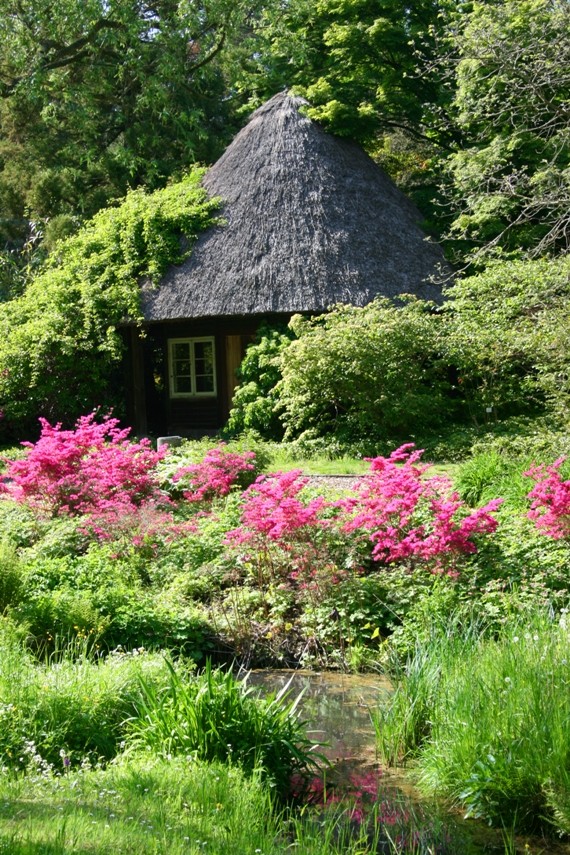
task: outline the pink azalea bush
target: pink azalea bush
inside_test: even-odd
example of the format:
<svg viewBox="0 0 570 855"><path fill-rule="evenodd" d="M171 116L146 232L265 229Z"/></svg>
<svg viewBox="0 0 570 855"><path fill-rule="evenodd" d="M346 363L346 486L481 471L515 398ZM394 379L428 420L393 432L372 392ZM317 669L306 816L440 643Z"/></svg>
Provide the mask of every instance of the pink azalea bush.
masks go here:
<svg viewBox="0 0 570 855"><path fill-rule="evenodd" d="M202 462L181 467L173 474L172 481L183 488L183 497L190 502L200 502L227 495L235 485L241 485L255 469L256 453L247 451L242 453L230 452L222 442L218 447L212 449L207 452Z"/></svg>
<svg viewBox="0 0 570 855"><path fill-rule="evenodd" d="M323 521L319 518L319 513L327 503L323 497L318 497L306 503L302 501L299 495L308 482L309 478L303 478L300 469L287 472L278 472L271 475L262 475L243 493L242 527L228 533L228 539L237 543L247 543L261 536L271 541L278 541L309 527L323 525Z"/></svg>
<svg viewBox="0 0 570 855"><path fill-rule="evenodd" d="M465 514L465 505L453 490L450 481L443 477L424 477L429 466L419 463L423 451L413 449L413 444L404 444L388 457L378 457L370 460L370 472L360 480L354 495L339 502L343 515L343 529L372 544L371 557L374 562L386 565L398 562L421 560L434 571L456 575L456 561L459 556L477 551L474 535L491 533L496 530L497 520L491 515L502 503L501 499L493 500L477 510Z"/></svg>
<svg viewBox="0 0 570 855"><path fill-rule="evenodd" d="M565 461L565 457L561 457L549 466L533 466L523 474L535 481L535 485L527 495L532 501L530 510L528 514L529 518L535 521L537 528L554 539L561 539L570 537L570 480L563 480L559 469Z"/></svg>
<svg viewBox="0 0 570 855"><path fill-rule="evenodd" d="M300 469L260 476L244 493L240 527L228 532L226 542L238 549L244 562L254 567L258 586L262 588L275 585L306 600L321 597L331 584L336 584L343 576L330 555L327 532L331 521L323 514L333 506L320 496L312 499L303 498L301 494L310 479L301 476Z"/></svg>
<svg viewBox="0 0 570 855"><path fill-rule="evenodd" d="M64 515L118 518L143 506L151 504L162 506L167 503L167 498L159 488L156 467L164 452L155 452L146 438L134 443L128 439L130 428L120 429L118 420L107 415L101 422L95 422L95 413L78 418L74 430L63 430L61 424L51 425L45 419L41 419L41 438L35 443L23 442L26 452L22 459L9 461L1 491L15 500L38 510L55 516Z"/></svg>
<svg viewBox="0 0 570 855"><path fill-rule="evenodd" d="M427 466L420 463L422 452L407 443L388 456L370 459L370 472L359 480L353 495L331 504L322 497L304 501L300 495L309 480L296 471L260 477L244 494L241 527L228 533L227 542L247 548L275 572L276 546L283 552L279 563L287 568L289 580L301 578L306 586L308 577L317 577L319 568L339 566L339 559L346 565L358 563L347 554L359 549L364 561L385 565L401 562L413 563L420 561L433 571L456 575L459 556L477 552L475 536L495 532L498 523L492 514L501 505L502 499L495 499L479 509L468 511L446 477L426 477ZM339 546L345 550L344 563L339 555Z"/></svg>

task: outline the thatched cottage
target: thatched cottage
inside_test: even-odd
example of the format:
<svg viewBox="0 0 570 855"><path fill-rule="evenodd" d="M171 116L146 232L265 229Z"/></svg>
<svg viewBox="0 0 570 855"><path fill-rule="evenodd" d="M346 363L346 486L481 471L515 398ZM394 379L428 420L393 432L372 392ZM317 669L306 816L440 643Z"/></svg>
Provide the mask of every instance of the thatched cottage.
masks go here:
<svg viewBox="0 0 570 855"><path fill-rule="evenodd" d="M258 109L203 180L208 193L222 198L224 223L201 234L189 259L169 270L158 288L142 294L147 336L141 339L135 329L131 331L129 361L131 422L138 433L190 435L219 428L227 417L235 384L235 372L246 348L262 321L285 321L294 313L321 313L338 302L363 306L379 295L415 294L432 300L441 298L435 279L444 260L440 248L421 231L419 212L357 144L330 135L298 111L304 100L280 93Z"/></svg>

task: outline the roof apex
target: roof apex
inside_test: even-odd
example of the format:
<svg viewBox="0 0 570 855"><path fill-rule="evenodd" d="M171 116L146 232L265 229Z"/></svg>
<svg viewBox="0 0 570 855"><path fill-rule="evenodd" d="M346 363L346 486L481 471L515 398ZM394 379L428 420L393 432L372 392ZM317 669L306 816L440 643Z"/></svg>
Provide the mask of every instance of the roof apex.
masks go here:
<svg viewBox="0 0 570 855"><path fill-rule="evenodd" d="M421 215L378 165L356 144L329 134L298 110L309 102L285 92L279 92L254 112L248 122L202 180L210 195L222 197L224 225L211 228L199 237L192 254L183 264L170 268L157 290L144 290L144 316L150 321L222 316L323 311L336 303L366 304L376 297L411 293L429 299L441 300L441 291L436 281L440 267L449 274L440 247L428 239L420 228Z"/></svg>

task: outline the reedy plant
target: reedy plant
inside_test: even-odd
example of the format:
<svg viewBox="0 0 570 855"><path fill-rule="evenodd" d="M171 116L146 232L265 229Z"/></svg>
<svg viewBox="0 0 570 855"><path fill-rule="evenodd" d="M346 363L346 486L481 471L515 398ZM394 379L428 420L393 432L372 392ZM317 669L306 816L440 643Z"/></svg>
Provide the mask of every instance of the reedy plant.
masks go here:
<svg viewBox="0 0 570 855"><path fill-rule="evenodd" d="M481 817L492 823L514 825L519 830L550 824L562 832L568 827L568 778L565 772L570 738L570 659L568 655L568 631L564 614L559 622L543 610L508 622L496 637L479 632L476 622L461 634L456 631L441 632L422 642L406 667L394 698L377 718L381 751L389 758L413 753L419 785L424 791L441 796L466 810L468 815ZM400 716L408 707L412 709L409 722Z"/></svg>
<svg viewBox="0 0 570 855"><path fill-rule="evenodd" d="M304 726L296 711L297 701L289 702L285 692L263 699L254 695L254 690L236 679L231 672L213 668L208 661L203 673L190 679L166 659L169 675L168 686L159 688L141 676L140 681L142 696L137 705L137 714L130 718L128 741L131 748L144 749L162 756L185 755L202 760L236 764L250 775L257 769L279 797L287 796L292 775L296 773L304 774L316 767L315 744L305 735Z"/></svg>

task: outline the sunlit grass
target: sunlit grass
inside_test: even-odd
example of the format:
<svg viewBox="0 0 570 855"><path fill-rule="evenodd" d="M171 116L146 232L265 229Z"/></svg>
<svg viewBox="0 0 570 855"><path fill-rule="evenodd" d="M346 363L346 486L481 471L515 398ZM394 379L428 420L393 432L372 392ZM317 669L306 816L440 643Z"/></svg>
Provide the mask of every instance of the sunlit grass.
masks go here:
<svg viewBox="0 0 570 855"><path fill-rule="evenodd" d="M469 815L522 829L551 824L565 832L570 824L567 765L570 740L570 676L569 633L565 623L546 614L536 614L523 621L512 620L495 639L477 631L440 633L419 644L400 677L397 692L376 718L380 752L391 762L412 755L418 784L427 793L435 794L466 810Z"/></svg>

